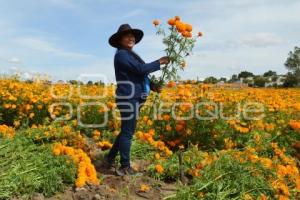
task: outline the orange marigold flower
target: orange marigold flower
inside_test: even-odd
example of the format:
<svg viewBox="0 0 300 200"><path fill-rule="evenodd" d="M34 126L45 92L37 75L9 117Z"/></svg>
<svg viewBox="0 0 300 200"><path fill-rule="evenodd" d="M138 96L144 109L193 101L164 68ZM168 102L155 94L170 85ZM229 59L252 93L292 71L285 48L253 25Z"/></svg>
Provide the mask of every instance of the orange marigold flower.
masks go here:
<svg viewBox="0 0 300 200"><path fill-rule="evenodd" d="M151 129L147 132L152 136L156 135L155 134L155 129Z"/></svg>
<svg viewBox="0 0 300 200"><path fill-rule="evenodd" d="M176 145L177 144L173 141L168 141L168 143L171 147L175 147Z"/></svg>
<svg viewBox="0 0 300 200"><path fill-rule="evenodd" d="M177 84L173 81L169 81L167 85L167 87L175 87L176 85Z"/></svg>
<svg viewBox="0 0 300 200"><path fill-rule="evenodd" d="M192 37L192 33L190 32L188 32L187 35L188 38Z"/></svg>
<svg viewBox="0 0 300 200"><path fill-rule="evenodd" d="M180 124L177 124L175 128L176 131L179 132L183 130L184 128L184 126Z"/></svg>
<svg viewBox="0 0 300 200"><path fill-rule="evenodd" d="M296 110L300 111L300 103L296 103L294 106Z"/></svg>
<svg viewBox="0 0 300 200"><path fill-rule="evenodd" d="M267 200L267 198L265 194L261 194L260 199L261 200Z"/></svg>
<svg viewBox="0 0 300 200"><path fill-rule="evenodd" d="M289 124L291 127L292 128L295 130L300 129L300 120L298 121L295 120L291 120L289 123Z"/></svg>
<svg viewBox="0 0 300 200"><path fill-rule="evenodd" d="M182 31L182 36L187 38L189 34L189 32L188 31L184 31L183 33Z"/></svg>
<svg viewBox="0 0 300 200"><path fill-rule="evenodd" d="M170 26L174 26L176 21L174 20L176 19L170 19L169 18L168 23Z"/></svg>
<svg viewBox="0 0 300 200"><path fill-rule="evenodd" d="M54 148L53 151L54 155L58 156L58 154L59 156L61 152L59 148Z"/></svg>
<svg viewBox="0 0 300 200"><path fill-rule="evenodd" d="M78 177L75 184L77 188L83 187L85 185L86 181L85 177Z"/></svg>
<svg viewBox="0 0 300 200"><path fill-rule="evenodd" d="M168 131L171 131L172 129L171 125L169 124L167 124L165 128L167 132Z"/></svg>
<svg viewBox="0 0 300 200"><path fill-rule="evenodd" d="M159 164L158 163L155 167L155 168L158 173L162 173L164 170L164 168Z"/></svg>
<svg viewBox="0 0 300 200"><path fill-rule="evenodd" d="M178 21L176 21L176 27L177 31L181 33L185 31L185 26L182 22Z"/></svg>
<svg viewBox="0 0 300 200"><path fill-rule="evenodd" d="M165 114L164 113L163 118L165 121L169 121L171 117L169 116L171 115Z"/></svg>
<svg viewBox="0 0 300 200"><path fill-rule="evenodd" d="M185 24L185 30L189 32L193 31L192 30L192 25L188 24Z"/></svg>
<svg viewBox="0 0 300 200"><path fill-rule="evenodd" d="M153 20L153 24L154 26L158 26L160 24L159 20Z"/></svg>
<svg viewBox="0 0 300 200"><path fill-rule="evenodd" d="M179 16L175 16L175 20L178 21L180 21L180 17Z"/></svg>

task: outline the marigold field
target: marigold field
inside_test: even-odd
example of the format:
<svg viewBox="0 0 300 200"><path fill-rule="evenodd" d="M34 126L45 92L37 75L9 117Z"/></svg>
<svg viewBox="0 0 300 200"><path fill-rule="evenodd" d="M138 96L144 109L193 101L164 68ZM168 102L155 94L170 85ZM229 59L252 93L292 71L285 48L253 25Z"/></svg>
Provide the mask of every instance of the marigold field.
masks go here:
<svg viewBox="0 0 300 200"><path fill-rule="evenodd" d="M262 199L300 199L300 177L299 170L300 148L300 89L250 88L227 84L221 85L208 85L191 81L187 83L168 83L163 89L160 95L152 92L142 109L132 144L131 160L148 160L147 170L144 175L170 183L174 183L177 187L176 193L165 197L165 199ZM53 85L43 81L27 82L12 78L0 78L0 199L8 199L14 197L30 198L33 193L38 192L48 197L64 190L66 186L81 188L87 185L102 185L102 171L97 171L94 162L99 155L111 148L113 140L119 132L120 126L119 114L114 99L114 86L78 85L57 84ZM140 190L146 193L154 187L143 183Z"/></svg>

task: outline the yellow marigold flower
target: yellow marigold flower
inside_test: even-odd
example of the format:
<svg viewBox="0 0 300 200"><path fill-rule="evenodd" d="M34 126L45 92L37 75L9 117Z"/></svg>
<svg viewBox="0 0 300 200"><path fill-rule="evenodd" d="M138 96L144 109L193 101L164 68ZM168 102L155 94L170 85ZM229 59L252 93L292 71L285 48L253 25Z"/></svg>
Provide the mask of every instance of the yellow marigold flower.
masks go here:
<svg viewBox="0 0 300 200"><path fill-rule="evenodd" d="M148 121L149 117L147 116L143 116L143 121L146 122Z"/></svg>
<svg viewBox="0 0 300 200"><path fill-rule="evenodd" d="M85 177L78 177L75 184L77 188L83 187L84 186L86 182Z"/></svg>
<svg viewBox="0 0 300 200"><path fill-rule="evenodd" d="M20 121L18 119L17 121L13 121L15 122L13 123L15 127L19 127L20 125Z"/></svg>
<svg viewBox="0 0 300 200"><path fill-rule="evenodd" d="M34 113L30 113L29 118L32 118L36 115Z"/></svg>
<svg viewBox="0 0 300 200"><path fill-rule="evenodd" d="M172 151L167 148L165 148L165 154L168 156L170 156L174 153Z"/></svg>
<svg viewBox="0 0 300 200"><path fill-rule="evenodd" d="M271 159L267 158L259 158L260 163L265 167L269 169L271 169L273 167L273 163Z"/></svg>
<svg viewBox="0 0 300 200"><path fill-rule="evenodd" d="M160 154L159 153L155 153L155 159L158 159L156 160L160 159Z"/></svg>
<svg viewBox="0 0 300 200"><path fill-rule="evenodd" d="M138 191L143 192L147 192L151 189L150 188L149 186L145 184L141 184L140 186L140 190Z"/></svg>
<svg viewBox="0 0 300 200"><path fill-rule="evenodd" d="M153 121L149 119L147 122L148 127L149 126L152 126L153 125Z"/></svg>
<svg viewBox="0 0 300 200"><path fill-rule="evenodd" d="M296 103L294 106L296 110L300 111L300 103Z"/></svg>
<svg viewBox="0 0 300 200"><path fill-rule="evenodd" d="M101 135L100 131L96 130L93 131L93 136L101 137L99 136Z"/></svg>

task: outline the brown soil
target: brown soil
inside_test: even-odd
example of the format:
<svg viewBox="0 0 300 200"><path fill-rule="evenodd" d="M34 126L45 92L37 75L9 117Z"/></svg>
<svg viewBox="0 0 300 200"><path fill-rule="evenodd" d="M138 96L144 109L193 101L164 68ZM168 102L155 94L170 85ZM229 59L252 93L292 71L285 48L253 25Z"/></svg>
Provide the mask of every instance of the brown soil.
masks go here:
<svg viewBox="0 0 300 200"><path fill-rule="evenodd" d="M137 176L122 176L124 177L117 176L113 170L106 169L102 167L99 162L95 162L95 166L100 175L101 179L101 184L98 186L88 185L83 188L76 189L72 188L68 188L62 193L60 193L50 198L43 198L37 194L38 198L32 198L35 200L59 200L57 199L66 200L98 200L102 199L115 200L141 200L145 199L158 200L176 193L176 189L175 184L169 184L156 180L145 175ZM136 161L131 165L140 172L145 172L146 167L149 163L142 161ZM141 192L140 190L141 184L146 184L151 188L146 192Z"/></svg>

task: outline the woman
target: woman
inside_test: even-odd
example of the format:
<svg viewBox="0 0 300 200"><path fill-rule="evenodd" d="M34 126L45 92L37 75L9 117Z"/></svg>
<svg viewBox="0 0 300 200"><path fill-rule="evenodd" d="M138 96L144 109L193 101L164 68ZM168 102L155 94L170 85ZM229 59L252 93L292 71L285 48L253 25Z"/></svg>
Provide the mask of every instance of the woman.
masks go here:
<svg viewBox="0 0 300 200"><path fill-rule="evenodd" d="M136 174L130 164L130 150L132 137L135 131L138 114L143 103L145 102L150 90L150 81L148 77L148 74L155 71L160 70L160 65L169 63L170 61L168 57L163 57L150 63L146 63L132 50L135 44L139 43L143 36L143 31L136 29L132 29L129 24L124 24L119 27L118 31L109 38L109 44L117 49L114 59L115 74L117 83L116 96L116 102L121 115L121 131L115 140L113 145L108 154L104 156L104 164L110 168L116 166L115 162L115 158L119 152L121 159L120 158L121 168L116 169L116 173L121 176L126 175L132 175Z"/></svg>

